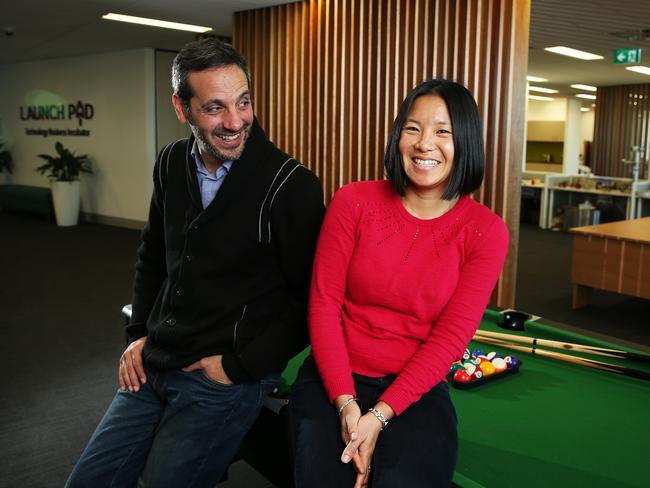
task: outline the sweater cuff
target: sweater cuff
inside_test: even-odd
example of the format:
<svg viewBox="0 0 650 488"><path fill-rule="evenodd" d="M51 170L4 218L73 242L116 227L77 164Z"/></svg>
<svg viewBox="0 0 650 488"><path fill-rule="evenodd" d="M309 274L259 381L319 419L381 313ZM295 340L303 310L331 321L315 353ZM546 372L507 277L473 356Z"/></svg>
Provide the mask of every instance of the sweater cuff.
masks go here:
<svg viewBox="0 0 650 488"><path fill-rule="evenodd" d="M253 379L238 361L234 354L224 354L222 357L222 366L226 374L231 381L236 384L243 383L253 380Z"/></svg>
<svg viewBox="0 0 650 488"><path fill-rule="evenodd" d="M413 397L415 396L395 389L391 385L380 397L377 401L383 401L389 405L394 411L396 416L401 414L405 410L412 404L420 400L421 396ZM442 377L441 381L447 382L446 377Z"/></svg>
<svg viewBox="0 0 650 488"><path fill-rule="evenodd" d="M396 416L400 415L413 402L413 400L402 395L396 394L398 392L391 391L388 388L380 397L377 401L382 401L388 404L394 411Z"/></svg>
<svg viewBox="0 0 650 488"><path fill-rule="evenodd" d="M350 394L356 397L356 391L353 379L351 377L347 378L338 379L335 381L324 383L327 391L330 402L334 402L334 401L338 396L346 394Z"/></svg>

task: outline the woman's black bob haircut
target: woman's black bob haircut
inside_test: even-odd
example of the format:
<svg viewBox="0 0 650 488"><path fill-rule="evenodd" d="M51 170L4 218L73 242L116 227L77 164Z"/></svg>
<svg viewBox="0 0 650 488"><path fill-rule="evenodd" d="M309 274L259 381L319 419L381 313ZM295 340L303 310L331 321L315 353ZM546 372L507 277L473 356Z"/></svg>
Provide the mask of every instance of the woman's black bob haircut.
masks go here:
<svg viewBox="0 0 650 488"><path fill-rule="evenodd" d="M404 170L399 149L399 142L403 126L415 100L421 96L434 94L441 97L445 102L451 119L454 148L454 159L452 172L442 198L446 200L472 193L481 185L484 173L484 151L482 130L477 105L469 90L460 84L442 79L434 79L423 82L413 89L402 103L392 129L385 151L384 164L386 175L399 195L404 196L409 180Z"/></svg>

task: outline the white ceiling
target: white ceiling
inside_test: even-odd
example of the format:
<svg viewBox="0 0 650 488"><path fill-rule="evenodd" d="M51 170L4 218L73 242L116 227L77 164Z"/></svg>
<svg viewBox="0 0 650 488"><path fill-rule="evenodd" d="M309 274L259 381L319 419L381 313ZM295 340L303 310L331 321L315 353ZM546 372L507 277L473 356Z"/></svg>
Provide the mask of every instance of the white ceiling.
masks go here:
<svg viewBox="0 0 650 488"><path fill-rule="evenodd" d="M227 36L231 34L230 20L233 12L286 3L286 0L99 0L3 0L0 4L0 64L143 47L176 50L194 38L194 34L102 20L101 15L112 12L211 26L216 34ZM650 83L650 76L627 71L620 65L613 65L613 50L619 48L643 47L642 64L650 67L650 40L629 41L609 35L610 32L650 29L650 0L532 0L529 63L528 73L550 79L546 86L560 89L564 94L574 92L567 85L574 83L584 83L599 86L640 83ZM602 55L606 59L599 61L579 61L543 51L543 46L564 45ZM6 36L7 29L13 30L13 35Z"/></svg>
<svg viewBox="0 0 650 488"><path fill-rule="evenodd" d="M65 56L79 55L143 47L176 50L195 38L193 33L156 28L105 20L100 17L110 12L212 27L216 35L231 36L231 15L237 11L253 9L290 2L286 0L57 0L1 0L0 5L0 63L7 63ZM14 34L10 36L5 35L8 27L14 30Z"/></svg>

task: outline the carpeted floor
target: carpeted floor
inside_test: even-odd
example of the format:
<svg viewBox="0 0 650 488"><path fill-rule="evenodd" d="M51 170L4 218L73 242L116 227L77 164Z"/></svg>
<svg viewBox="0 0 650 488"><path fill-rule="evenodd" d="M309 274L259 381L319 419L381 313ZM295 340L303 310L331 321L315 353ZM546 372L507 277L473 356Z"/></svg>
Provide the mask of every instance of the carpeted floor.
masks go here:
<svg viewBox="0 0 650 488"><path fill-rule="evenodd" d="M1 385L0 408L0 456L2 460L0 487L52 487L61 486L115 392L117 361L124 346L120 309L131 300L131 283L139 232L106 226L84 224L71 228L58 228L51 222L29 216L0 214L0 267L2 279L0 290L0 331ZM570 260L570 236L526 226L521 228L517 307L554 320L650 346L650 302L608 294L598 294L595 304L580 311L571 311L568 279ZM272 488L271 484L242 462L237 462L231 470L229 481L220 486L224 488Z"/></svg>
<svg viewBox="0 0 650 488"><path fill-rule="evenodd" d="M650 346L650 301L603 291L595 290L589 306L576 310L571 309L572 295L570 280L571 266L572 234L543 230L531 225L521 225L520 230L520 238L516 301L516 308L559 322L642 345Z"/></svg>
<svg viewBox="0 0 650 488"><path fill-rule="evenodd" d="M70 228L58 228L52 223L26 216L0 215L0 269L3 275L3 285L0 290L1 330L0 353L3 365L0 433L3 467L0 485L40 487L62 486L72 465L101 416L115 389L117 359L124 343L119 311L122 304L130 302L130 284L134 259L133 250L138 242L138 232L108 227L83 225Z"/></svg>
<svg viewBox="0 0 650 488"><path fill-rule="evenodd" d="M131 301L131 287L136 248L139 243L139 232L115 227L85 224L68 228L60 228L48 221L25 215L0 214L0 267L3 285L0 289L0 334L0 355L3 373L0 377L0 456L2 460L0 487L58 487L63 485L71 469L111 400L117 387L117 363L124 346L123 324L120 313L122 306ZM267 480L240 461L231 468L229 481L221 484L221 488L274 488Z"/></svg>

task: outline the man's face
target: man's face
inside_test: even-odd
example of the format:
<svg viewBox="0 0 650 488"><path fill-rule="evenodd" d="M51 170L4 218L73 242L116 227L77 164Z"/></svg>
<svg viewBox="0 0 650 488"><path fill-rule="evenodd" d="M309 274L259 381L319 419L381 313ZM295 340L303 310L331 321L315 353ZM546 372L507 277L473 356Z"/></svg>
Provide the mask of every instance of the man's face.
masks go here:
<svg viewBox="0 0 650 488"><path fill-rule="evenodd" d="M188 123L197 140L201 155L208 170L219 166L225 161L241 158L252 125L254 116L246 74L234 64L190 73L188 80L193 95L187 107L177 95L173 95L173 103L179 121Z"/></svg>

